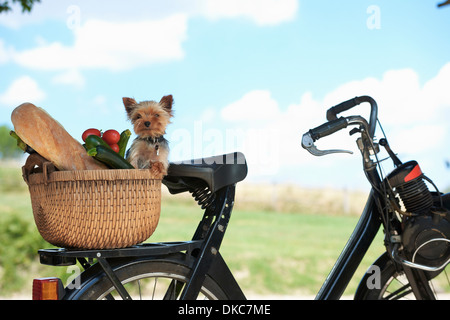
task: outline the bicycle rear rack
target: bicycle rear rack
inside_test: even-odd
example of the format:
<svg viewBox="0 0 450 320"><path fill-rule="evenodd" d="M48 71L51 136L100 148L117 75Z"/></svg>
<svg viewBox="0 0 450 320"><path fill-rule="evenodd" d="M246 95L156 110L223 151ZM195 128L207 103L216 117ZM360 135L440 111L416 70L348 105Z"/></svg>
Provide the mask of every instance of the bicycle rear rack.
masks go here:
<svg viewBox="0 0 450 320"><path fill-rule="evenodd" d="M40 258L40 263L45 265L60 266L67 266L76 264L76 260L84 258L92 259L103 258L120 258L135 257L152 256L164 254L169 254L183 251L190 252L200 247L203 241L199 240L192 240L194 241L178 242L148 243L140 244L130 247L119 249L86 250L68 249L61 248L51 249L42 249L38 251Z"/></svg>
<svg viewBox="0 0 450 320"><path fill-rule="evenodd" d="M178 242L160 243L145 243L126 248L118 249L88 250L52 249L43 249L38 251L41 264L56 266L67 266L76 264L77 259L85 270L90 268L94 258L96 259L119 294L125 300L131 300L130 296L120 281L117 277L107 259L126 258L134 258L148 256L152 256L175 253L185 251L189 254L194 250L201 247L203 241L199 240L195 241ZM92 262L86 261L86 258Z"/></svg>

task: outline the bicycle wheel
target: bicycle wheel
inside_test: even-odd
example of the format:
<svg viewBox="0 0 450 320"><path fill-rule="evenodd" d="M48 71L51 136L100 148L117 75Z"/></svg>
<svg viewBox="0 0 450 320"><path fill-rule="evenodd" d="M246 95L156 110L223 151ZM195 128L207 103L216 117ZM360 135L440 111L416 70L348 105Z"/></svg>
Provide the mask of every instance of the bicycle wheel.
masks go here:
<svg viewBox="0 0 450 320"><path fill-rule="evenodd" d="M157 261L149 260L143 260L124 264L112 267L115 273L133 299L154 299L152 300L166 299L173 300L178 299L188 279L190 268L184 265L172 262ZM104 272L100 269L96 274L92 276L77 289L69 294L65 299L78 300L121 299L121 298ZM207 276L201 289L198 299L215 300L223 300L228 298L218 284L211 278Z"/></svg>
<svg viewBox="0 0 450 320"><path fill-rule="evenodd" d="M386 256L384 255L373 264L380 268L379 280L378 284L374 289L373 286L369 290L367 283L368 278L366 275L362 280L357 292L355 295L355 299L360 300L414 300L416 299L411 287L403 271L398 271L393 262ZM432 288L436 298L439 298L430 280L428 284Z"/></svg>

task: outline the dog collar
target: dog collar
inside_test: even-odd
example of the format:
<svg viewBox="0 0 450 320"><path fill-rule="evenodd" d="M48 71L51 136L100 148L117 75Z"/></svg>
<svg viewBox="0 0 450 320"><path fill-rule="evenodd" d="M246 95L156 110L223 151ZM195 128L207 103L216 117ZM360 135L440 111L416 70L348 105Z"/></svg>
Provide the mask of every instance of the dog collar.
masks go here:
<svg viewBox="0 0 450 320"><path fill-rule="evenodd" d="M148 137L138 137L139 140L143 140L153 144L160 143L164 141L165 140L164 136L154 137L150 137L150 136Z"/></svg>
<svg viewBox="0 0 450 320"><path fill-rule="evenodd" d="M158 137L149 137L141 138L143 137L138 137L139 140L143 140L147 142L155 145L155 149L157 156L159 156L160 148L159 144L166 141L166 140L163 135Z"/></svg>

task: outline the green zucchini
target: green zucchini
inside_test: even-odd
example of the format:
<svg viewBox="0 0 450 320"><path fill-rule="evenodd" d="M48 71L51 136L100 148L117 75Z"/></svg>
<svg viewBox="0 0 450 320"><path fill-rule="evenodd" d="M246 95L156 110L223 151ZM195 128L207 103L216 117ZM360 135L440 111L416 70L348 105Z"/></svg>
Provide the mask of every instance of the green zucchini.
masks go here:
<svg viewBox="0 0 450 320"><path fill-rule="evenodd" d="M112 150L109 146L101 137L94 135L90 135L86 138L85 142L87 150L89 150L96 147L97 146L101 145L106 147Z"/></svg>
<svg viewBox="0 0 450 320"><path fill-rule="evenodd" d="M21 139L14 131L10 131L10 136L16 139L17 141L17 146L22 150L25 152L32 153L33 150L24 142Z"/></svg>
<svg viewBox="0 0 450 320"><path fill-rule="evenodd" d="M116 169L135 169L130 163L117 153L110 148L103 145L97 145L95 148L91 148L87 151L88 155L92 156L96 159L106 164L111 168Z"/></svg>
<svg viewBox="0 0 450 320"><path fill-rule="evenodd" d="M119 143L118 141L119 151L119 155L123 157L125 156L125 153L128 141L129 140L131 135L131 131L127 129L121 133Z"/></svg>

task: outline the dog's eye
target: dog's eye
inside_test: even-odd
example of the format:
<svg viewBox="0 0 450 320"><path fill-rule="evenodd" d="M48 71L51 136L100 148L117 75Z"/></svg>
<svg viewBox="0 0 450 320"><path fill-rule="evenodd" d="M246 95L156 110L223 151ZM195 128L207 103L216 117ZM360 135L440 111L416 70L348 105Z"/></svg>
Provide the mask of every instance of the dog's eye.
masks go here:
<svg viewBox="0 0 450 320"><path fill-rule="evenodd" d="M159 117L159 114L156 114L153 116L158 117Z"/></svg>
<svg viewBox="0 0 450 320"><path fill-rule="evenodd" d="M138 114L137 116L136 114L136 119L141 119L142 118L140 114Z"/></svg>

